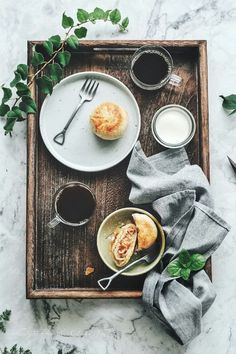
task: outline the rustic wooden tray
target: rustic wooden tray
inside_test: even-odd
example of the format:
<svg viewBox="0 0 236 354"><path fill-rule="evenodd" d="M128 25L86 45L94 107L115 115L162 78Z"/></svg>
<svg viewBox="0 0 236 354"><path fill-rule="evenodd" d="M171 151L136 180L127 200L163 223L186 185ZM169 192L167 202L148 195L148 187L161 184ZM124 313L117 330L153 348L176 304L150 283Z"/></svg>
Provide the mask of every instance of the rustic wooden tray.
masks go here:
<svg viewBox="0 0 236 354"><path fill-rule="evenodd" d="M109 291L102 292L97 285L97 280L102 277L110 275L111 271L102 262L98 254L96 246L96 235L98 228L104 217L116 209L130 205L128 199L130 187L126 174L129 157L115 167L103 172L95 173L84 173L75 171L64 166L53 158L47 150L39 133L38 116L28 115L28 175L27 198L27 281L26 288L27 298L137 298L141 296L144 276L136 277L119 277L112 284ZM159 152L161 148L152 136L150 123L154 113L161 106L172 103L180 104L188 108L193 114L196 120L197 129L194 140L190 144L187 149L191 162L199 164L209 178L208 114L207 73L207 64L206 41L83 41L78 52L73 53L71 63L65 71L65 76L78 72L91 70L104 72L117 78L127 85L133 93L137 100L141 111L142 121L140 140L146 154L150 155ZM157 92L145 92L135 86L132 82L129 75L130 59L136 48L146 44L160 45L169 49L173 57L177 73L183 78L183 84L180 88L167 87ZM77 228L72 228L59 225L53 231L47 228L47 222L53 217L52 198L54 193L61 184L73 180L78 180L90 185L95 192L98 203L95 216L85 227ZM40 109L44 97L39 96L36 87L32 87L32 94L35 98ZM86 277L85 272L86 267L92 265L95 269L94 273ZM31 58L33 45L40 42L28 42L28 57ZM209 261L205 270L211 275L211 265Z"/></svg>

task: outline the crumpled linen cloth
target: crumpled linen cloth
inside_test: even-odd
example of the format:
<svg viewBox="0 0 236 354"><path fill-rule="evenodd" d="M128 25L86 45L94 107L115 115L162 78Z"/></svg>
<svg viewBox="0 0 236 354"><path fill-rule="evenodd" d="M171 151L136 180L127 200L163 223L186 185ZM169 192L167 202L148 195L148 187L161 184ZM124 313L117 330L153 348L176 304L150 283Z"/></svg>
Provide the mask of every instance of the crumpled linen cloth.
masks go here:
<svg viewBox="0 0 236 354"><path fill-rule="evenodd" d="M190 281L186 282L170 276L166 269L169 262L176 258L182 249L186 249L191 253L199 253L209 258L221 243L231 228L225 221L214 212L209 183L201 168L197 165L190 165L188 157L184 148L164 151L150 157L146 157L138 141L133 150L127 172L128 177L131 183L130 201L134 204L151 204L154 210L158 214L166 236L166 247L162 262L162 267L157 267L148 274L144 282L143 295L143 300L148 309L162 322L169 334L182 344L188 343L201 332L201 319L214 301L216 294L212 283L204 270L191 274Z"/></svg>

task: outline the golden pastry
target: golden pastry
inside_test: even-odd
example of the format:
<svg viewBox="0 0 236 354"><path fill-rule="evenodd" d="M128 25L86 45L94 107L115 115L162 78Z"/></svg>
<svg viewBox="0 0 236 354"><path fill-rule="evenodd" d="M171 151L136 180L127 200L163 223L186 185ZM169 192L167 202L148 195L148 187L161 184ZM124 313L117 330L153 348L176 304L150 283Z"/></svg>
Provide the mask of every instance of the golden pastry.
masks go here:
<svg viewBox="0 0 236 354"><path fill-rule="evenodd" d="M157 228L153 220L148 216L144 214L136 213L132 214L133 218L138 231L138 250L147 249L152 246L155 242L157 238L158 232Z"/></svg>
<svg viewBox="0 0 236 354"><path fill-rule="evenodd" d="M114 261L117 266L118 267L122 267L128 263L130 259L133 254L137 239L137 229L135 225L131 223L130 223L118 228L116 228L112 236L111 245L111 253Z"/></svg>
<svg viewBox="0 0 236 354"><path fill-rule="evenodd" d="M115 140L122 137L127 127L128 120L126 111L118 105L114 103L110 102L105 102L96 107L96 108L92 113L90 117L91 126L94 133L99 137L105 140Z"/></svg>

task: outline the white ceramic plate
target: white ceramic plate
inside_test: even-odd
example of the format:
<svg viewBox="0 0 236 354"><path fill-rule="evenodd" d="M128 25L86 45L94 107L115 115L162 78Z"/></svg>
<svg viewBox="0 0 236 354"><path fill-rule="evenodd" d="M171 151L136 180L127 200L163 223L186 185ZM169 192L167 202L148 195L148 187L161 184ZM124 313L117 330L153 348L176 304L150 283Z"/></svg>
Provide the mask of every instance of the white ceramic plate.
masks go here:
<svg viewBox="0 0 236 354"><path fill-rule="evenodd" d="M121 82L117 79L109 75L97 72L85 72L72 75L61 81L55 88L51 96L47 96L42 105L40 116L40 129L43 140L47 148L56 159L65 165L76 170L91 172L99 171L107 169L117 164L121 161L129 154L138 138L141 123L139 107L134 97L128 88ZM123 107L128 112L128 127L123 137L117 140L111 141L106 141L101 139L94 135L90 127L90 114L96 106L106 101L111 101ZM64 145L59 145L53 141L54 136L62 130L79 101L79 92L86 78L93 78L99 81L99 86L96 94L93 100L82 105L67 132Z"/></svg>

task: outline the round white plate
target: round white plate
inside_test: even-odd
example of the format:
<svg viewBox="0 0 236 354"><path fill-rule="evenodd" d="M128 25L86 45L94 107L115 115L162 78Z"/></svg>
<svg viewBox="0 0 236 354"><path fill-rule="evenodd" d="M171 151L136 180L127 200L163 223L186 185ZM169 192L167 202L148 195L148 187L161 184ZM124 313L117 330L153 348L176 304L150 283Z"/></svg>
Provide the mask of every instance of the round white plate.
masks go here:
<svg viewBox="0 0 236 354"><path fill-rule="evenodd" d="M139 107L134 97L128 88L121 82L117 79L109 75L97 72L82 72L70 76L62 80L55 88L51 96L47 96L44 101L41 109L40 118L40 129L43 140L47 148L56 159L65 165L76 170L91 172L105 170L117 164L121 161L129 154L138 138L141 122ZM113 141L105 141L96 136L92 131L90 125L90 115L96 106L107 101L111 101L121 106L128 113L128 127L123 137ZM99 86L96 94L92 101L84 103L79 110L67 131L65 141L63 146L59 145L53 141L54 136L62 130L79 101L79 92L86 78L93 78L99 81Z"/></svg>

